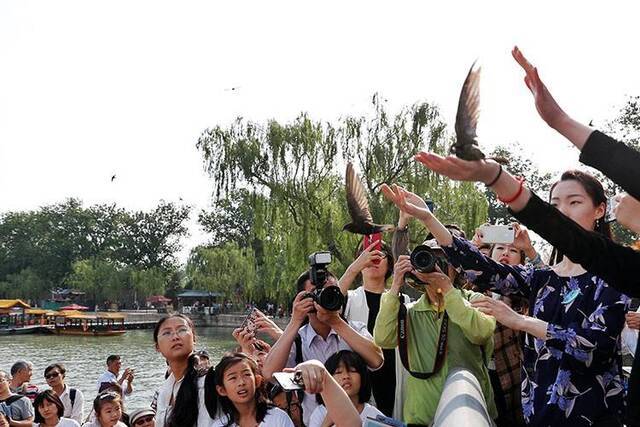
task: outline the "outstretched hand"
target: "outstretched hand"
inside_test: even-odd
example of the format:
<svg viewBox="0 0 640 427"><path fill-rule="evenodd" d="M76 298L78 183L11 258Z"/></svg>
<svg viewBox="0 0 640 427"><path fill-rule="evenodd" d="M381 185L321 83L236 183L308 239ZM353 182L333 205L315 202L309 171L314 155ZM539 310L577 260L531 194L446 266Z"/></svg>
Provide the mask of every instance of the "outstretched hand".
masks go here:
<svg viewBox="0 0 640 427"><path fill-rule="evenodd" d="M421 220L429 217L430 212L425 202L417 195L408 191L402 187L395 184L389 185L383 183L381 190L386 198L395 204L401 212Z"/></svg>
<svg viewBox="0 0 640 427"><path fill-rule="evenodd" d="M496 162L489 160L468 161L453 156L443 157L433 153L425 152L420 152L415 155L415 159L431 170L439 174L458 181L474 181L486 183L490 183L497 177L500 167Z"/></svg>
<svg viewBox="0 0 640 427"><path fill-rule="evenodd" d="M554 129L568 115L562 110L539 77L538 70L524 56L516 45L512 51L512 55L525 72L525 83L534 96L535 105L538 112L542 119L550 126Z"/></svg>

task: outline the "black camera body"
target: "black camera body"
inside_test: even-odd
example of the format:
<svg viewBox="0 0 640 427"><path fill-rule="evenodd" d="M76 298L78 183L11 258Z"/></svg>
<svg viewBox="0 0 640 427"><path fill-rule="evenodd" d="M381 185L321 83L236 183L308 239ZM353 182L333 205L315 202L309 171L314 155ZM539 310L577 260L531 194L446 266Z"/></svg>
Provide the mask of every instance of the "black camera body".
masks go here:
<svg viewBox="0 0 640 427"><path fill-rule="evenodd" d="M447 270L447 263L438 252L442 250L432 248L429 246L423 244L415 247L410 255L410 261L414 270L421 273L431 273L436 271L436 266L446 274ZM413 282L419 285L426 285L426 283L421 280L415 275L411 273L404 274Z"/></svg>
<svg viewBox="0 0 640 427"><path fill-rule="evenodd" d="M312 253L309 257L309 263L310 267L309 272L311 283L315 286L315 290L304 295L304 298L311 298L326 310L333 311L339 311L344 303L344 297L337 286L324 287L328 278L328 272L327 267L331 262L331 256L330 252L324 251Z"/></svg>

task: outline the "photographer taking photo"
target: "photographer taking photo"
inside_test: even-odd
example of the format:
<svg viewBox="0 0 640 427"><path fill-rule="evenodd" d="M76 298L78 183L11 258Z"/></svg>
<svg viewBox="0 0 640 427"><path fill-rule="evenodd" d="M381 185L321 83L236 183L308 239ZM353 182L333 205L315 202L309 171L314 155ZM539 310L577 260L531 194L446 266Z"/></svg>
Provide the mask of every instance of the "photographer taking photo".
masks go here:
<svg viewBox="0 0 640 427"><path fill-rule="evenodd" d="M381 297L380 308L374 330L375 343L384 348L399 347L402 363L410 374L406 381L403 421L409 424L429 425L432 421L449 371L455 368L463 368L472 372L481 385L490 418L495 419L497 415L486 362L493 350L493 333L496 325L495 319L470 306L470 302L482 298L482 294L454 287L454 283L460 284L461 279L456 271L447 261L443 251L434 239L429 239L412 251L411 256L401 254L395 264L392 287ZM405 281L423 293L417 302L409 305L400 301L399 292ZM449 229L454 234L456 229Z"/></svg>
<svg viewBox="0 0 640 427"><path fill-rule="evenodd" d="M341 304L332 311L321 306L329 295L340 295L335 276L326 270L327 261L325 265L325 273L320 273L321 282L314 283L311 279L319 277L312 261L312 269L301 274L297 281L297 294L294 300L291 320L280 338L276 341L264 362L263 373L266 379L270 379L274 372L282 371L286 367L290 368L306 361L315 359L323 363L332 355L341 350L352 350L362 357L370 370L377 370L383 363L382 350L374 343L365 323L359 322L347 322L340 315ZM304 424L308 424L311 413L318 405L314 397L306 394L302 404ZM335 302L331 297L328 302Z"/></svg>

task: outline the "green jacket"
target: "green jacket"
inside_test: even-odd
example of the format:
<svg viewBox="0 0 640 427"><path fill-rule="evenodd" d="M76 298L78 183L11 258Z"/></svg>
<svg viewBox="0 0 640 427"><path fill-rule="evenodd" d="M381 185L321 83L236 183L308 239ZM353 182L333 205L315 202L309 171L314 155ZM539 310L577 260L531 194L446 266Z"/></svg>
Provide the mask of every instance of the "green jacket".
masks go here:
<svg viewBox="0 0 640 427"><path fill-rule="evenodd" d="M486 363L493 353L493 335L496 323L494 318L470 307L469 302L482 296L481 294L465 290L453 289L444 296L444 307L449 317L447 351L444 364L439 372L426 380L419 379L409 375L406 382L405 398L403 410L403 422L415 424L428 424L432 422L449 370L455 368L464 368L469 370L477 377L488 405L489 414L494 420L497 416L492 388L490 382ZM416 303L408 306L408 352L411 371L430 372L433 368L440 328L443 316L438 314L436 307L430 304L426 296L422 295ZM383 348L391 349L397 347L397 319L399 307L399 298L386 291L382 296L373 334L375 343Z"/></svg>

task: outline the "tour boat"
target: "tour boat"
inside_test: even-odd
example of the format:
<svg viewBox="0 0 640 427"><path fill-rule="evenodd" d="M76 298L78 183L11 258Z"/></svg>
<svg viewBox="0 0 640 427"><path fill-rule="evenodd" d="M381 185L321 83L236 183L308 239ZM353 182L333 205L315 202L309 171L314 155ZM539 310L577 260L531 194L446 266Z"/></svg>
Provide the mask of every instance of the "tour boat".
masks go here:
<svg viewBox="0 0 640 427"><path fill-rule="evenodd" d="M96 336L115 336L124 334L126 331L124 322L125 320L125 315L118 313L99 312L93 315L79 313L77 314L73 313L57 317L55 323L55 333L61 335Z"/></svg>

